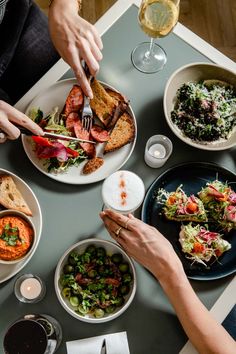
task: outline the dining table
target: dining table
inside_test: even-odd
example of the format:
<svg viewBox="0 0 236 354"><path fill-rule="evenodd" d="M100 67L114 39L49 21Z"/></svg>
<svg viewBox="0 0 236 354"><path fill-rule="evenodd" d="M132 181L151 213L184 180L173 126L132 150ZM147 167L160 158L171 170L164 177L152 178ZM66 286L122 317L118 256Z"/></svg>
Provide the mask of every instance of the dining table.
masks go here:
<svg viewBox="0 0 236 354"><path fill-rule="evenodd" d="M72 245L83 239L93 237L111 240L99 216L103 206L101 192L103 180L85 184L75 184L63 183L49 177L38 170L27 157L20 138L15 141L8 141L0 146L0 168L10 171L24 180L33 191L38 199L42 214L42 224L41 237L36 251L28 262L17 272L0 283L0 352L3 352L3 336L10 324L25 314L38 313L51 315L61 324L63 336L62 342L56 353L61 354L66 353L66 342L69 341L118 332L126 331L131 354L175 354L179 352L188 339L171 305L157 280L143 267L135 262L137 274L137 289L135 297L128 309L120 316L112 321L99 324L85 323L69 315L59 303L54 288L54 275L57 264L63 253ZM103 40L103 59L101 63L98 79L114 87L128 98L135 115L137 124L137 138L133 153L121 168L134 172L143 180L146 191L155 179L168 169L183 163L203 162L214 163L235 173L236 167L236 148L219 151L207 151L190 146L176 137L167 124L163 109L163 97L166 83L174 71L184 65L197 62L216 63L236 73L236 64L231 60L180 23L176 25L172 33L165 37L157 40L167 54L167 63L163 69L153 74L144 74L133 67L131 60L131 52L136 45L149 40L139 26L137 17L140 0L119 0L98 20L95 25ZM72 70L61 58L14 106L24 113L31 101L39 94L58 81L74 77ZM40 302L32 304L21 303L14 294L14 284L18 275L32 273L44 280L46 287L46 295ZM167 162L161 168L152 168L145 164L144 157L145 146L148 139L155 134L163 134L173 142L173 151ZM233 273L222 278L210 280L190 280L192 287L205 306L210 309L233 278ZM141 218L141 208L134 215Z"/></svg>

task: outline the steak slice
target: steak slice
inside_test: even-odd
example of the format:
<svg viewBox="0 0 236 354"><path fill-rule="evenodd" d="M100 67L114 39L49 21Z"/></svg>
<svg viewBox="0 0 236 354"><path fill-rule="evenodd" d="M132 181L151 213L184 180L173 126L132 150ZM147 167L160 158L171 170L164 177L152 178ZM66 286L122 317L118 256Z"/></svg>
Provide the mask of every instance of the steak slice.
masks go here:
<svg viewBox="0 0 236 354"><path fill-rule="evenodd" d="M69 93L69 94L67 97L64 108L62 113L65 114L66 118L71 112L78 112L81 108L83 104L84 95L82 90L80 86L76 85L73 85L73 87Z"/></svg>
<svg viewBox="0 0 236 354"><path fill-rule="evenodd" d="M91 136L89 132L87 130L83 129L82 125L81 120L77 120L79 121L75 122L74 127L75 136L80 139L91 140ZM80 145L81 147L85 152L88 157L88 158L92 158L96 156L96 150L94 144L88 143L82 143L81 141Z"/></svg>

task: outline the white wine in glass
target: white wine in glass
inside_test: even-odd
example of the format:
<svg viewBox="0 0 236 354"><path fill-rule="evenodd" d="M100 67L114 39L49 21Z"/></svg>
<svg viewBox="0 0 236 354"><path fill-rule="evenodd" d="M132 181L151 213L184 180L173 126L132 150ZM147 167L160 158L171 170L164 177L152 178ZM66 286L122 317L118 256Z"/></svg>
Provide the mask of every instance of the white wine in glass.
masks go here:
<svg viewBox="0 0 236 354"><path fill-rule="evenodd" d="M140 71L146 73L155 73L163 68L167 60L165 51L158 45L154 42L154 38L160 38L166 36L171 32L178 21L179 13L179 4L180 0L142 0L139 10L138 18L140 26L147 35L151 37L151 42L144 42L140 44L132 51L131 58L133 65Z"/></svg>

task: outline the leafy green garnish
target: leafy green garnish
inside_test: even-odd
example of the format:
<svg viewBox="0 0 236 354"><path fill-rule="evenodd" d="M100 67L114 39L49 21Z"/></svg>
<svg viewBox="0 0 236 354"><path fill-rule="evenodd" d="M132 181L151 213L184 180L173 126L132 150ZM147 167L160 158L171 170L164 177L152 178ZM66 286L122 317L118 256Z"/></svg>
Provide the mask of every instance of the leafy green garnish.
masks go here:
<svg viewBox="0 0 236 354"><path fill-rule="evenodd" d="M19 236L19 231L18 227L11 227L10 224L6 224L3 229L3 231L1 235L0 236L1 239L5 241L7 245L12 246L16 246L17 241L20 241L22 244L22 242Z"/></svg>
<svg viewBox="0 0 236 354"><path fill-rule="evenodd" d="M41 108L32 108L29 113L29 117L37 124L39 124L43 118L43 112L39 109Z"/></svg>

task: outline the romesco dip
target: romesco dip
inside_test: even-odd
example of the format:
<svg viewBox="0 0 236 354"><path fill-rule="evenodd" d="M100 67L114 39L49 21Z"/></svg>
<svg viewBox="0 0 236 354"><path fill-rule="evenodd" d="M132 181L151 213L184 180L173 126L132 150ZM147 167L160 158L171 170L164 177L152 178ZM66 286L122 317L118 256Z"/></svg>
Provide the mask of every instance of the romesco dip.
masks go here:
<svg viewBox="0 0 236 354"><path fill-rule="evenodd" d="M29 250L32 244L34 235L33 234L33 230L30 224L20 216L12 215L9 214L0 218L0 260L9 261L16 260L23 257Z"/></svg>

